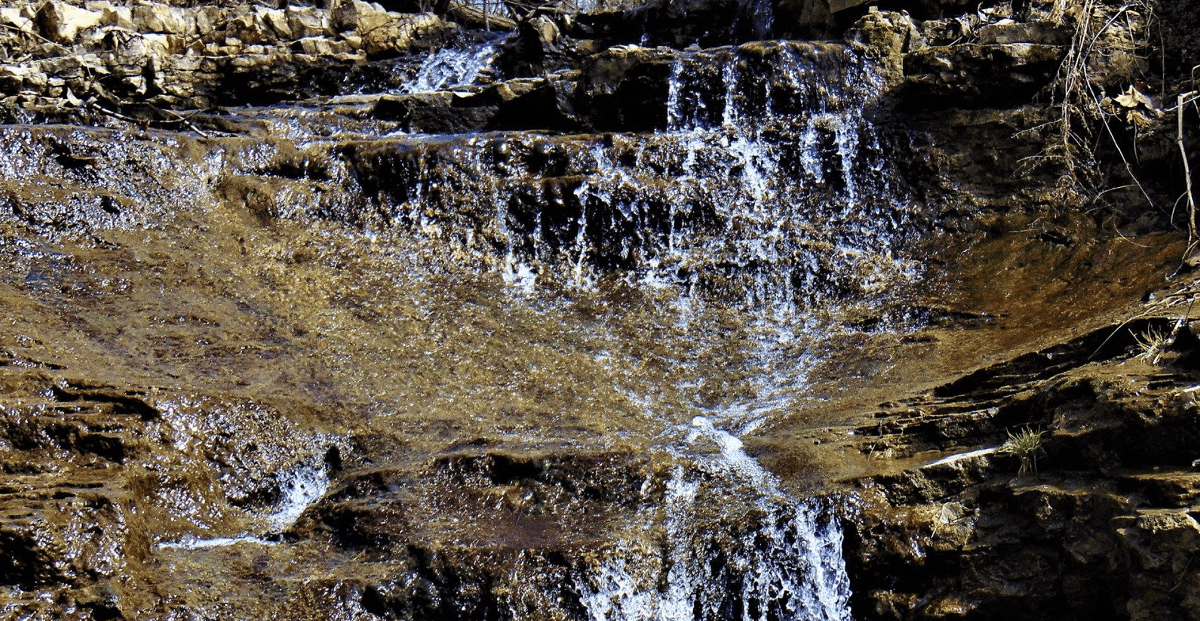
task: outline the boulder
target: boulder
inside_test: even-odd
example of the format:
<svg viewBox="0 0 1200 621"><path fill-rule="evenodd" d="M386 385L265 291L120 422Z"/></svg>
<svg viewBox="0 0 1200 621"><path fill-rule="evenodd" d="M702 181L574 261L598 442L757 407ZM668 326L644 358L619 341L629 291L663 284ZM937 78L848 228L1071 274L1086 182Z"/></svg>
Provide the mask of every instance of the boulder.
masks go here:
<svg viewBox="0 0 1200 621"><path fill-rule="evenodd" d="M45 38L60 44L73 44L81 32L99 26L103 18L103 14L98 11L90 11L78 8L57 0L50 0L41 6L37 14L37 21L40 33Z"/></svg>
<svg viewBox="0 0 1200 621"><path fill-rule="evenodd" d="M333 26L339 32L353 32L363 36L384 26L391 22L393 16L377 4L368 3L361 0L348 0L335 6L332 10L330 15Z"/></svg>
<svg viewBox="0 0 1200 621"><path fill-rule="evenodd" d="M328 25L328 21L325 13L314 8L306 7L302 8L294 7L288 7L284 12L293 37L298 39L308 37L317 37L331 34Z"/></svg>
<svg viewBox="0 0 1200 621"><path fill-rule="evenodd" d="M27 33L31 33L35 32L35 25L32 19L25 15L23 9L12 7L0 8L0 24L9 29L14 29L21 32Z"/></svg>
<svg viewBox="0 0 1200 621"><path fill-rule="evenodd" d="M181 9L162 4L136 4L132 10L132 18L136 29L142 32L180 35L188 33L188 21Z"/></svg>

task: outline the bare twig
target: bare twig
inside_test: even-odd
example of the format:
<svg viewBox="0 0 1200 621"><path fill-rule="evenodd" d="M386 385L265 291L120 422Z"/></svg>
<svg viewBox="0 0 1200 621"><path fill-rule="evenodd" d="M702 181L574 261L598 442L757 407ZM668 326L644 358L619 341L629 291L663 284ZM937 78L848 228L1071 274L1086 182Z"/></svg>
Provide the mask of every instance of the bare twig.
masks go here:
<svg viewBox="0 0 1200 621"><path fill-rule="evenodd" d="M84 102L84 105L106 115L116 119L137 125L141 125L147 121L138 119L104 107L98 104L93 97ZM154 108L157 110L173 117L175 121L190 129L202 137L209 137L209 134L198 128L186 117L172 111L159 108Z"/></svg>
<svg viewBox="0 0 1200 621"><path fill-rule="evenodd" d="M193 124L188 117L185 117L173 111L164 109L159 109L163 112L171 116L175 117L175 120L193 131L202 137L209 138L208 134Z"/></svg>
<svg viewBox="0 0 1200 621"><path fill-rule="evenodd" d="M70 49L63 45L49 39L35 32L22 29L12 24L0 24L0 27L4 28L22 35L30 37L51 45L57 47L64 52L70 53Z"/></svg>
<svg viewBox="0 0 1200 621"><path fill-rule="evenodd" d="M1197 229L1197 222L1196 205L1192 190L1190 165L1184 141L1184 135L1183 112L1185 108L1185 99L1196 93L1182 93L1178 95L1176 111L1177 121L1177 145L1180 151L1184 170L1184 177L1189 216L1188 229L1189 251L1195 241L1200 240L1200 233Z"/></svg>

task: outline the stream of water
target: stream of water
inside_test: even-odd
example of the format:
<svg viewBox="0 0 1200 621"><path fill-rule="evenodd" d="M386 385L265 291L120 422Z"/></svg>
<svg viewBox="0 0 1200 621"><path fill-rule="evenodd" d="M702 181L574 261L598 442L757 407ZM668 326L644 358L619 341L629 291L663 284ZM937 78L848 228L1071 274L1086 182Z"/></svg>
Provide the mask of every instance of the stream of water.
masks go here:
<svg viewBox="0 0 1200 621"><path fill-rule="evenodd" d="M553 135L507 132L462 136L388 135L378 148L390 158L387 184L376 193L386 225L410 235L419 251L398 251L391 274L411 297L413 317L452 317L403 342L405 352L424 351L410 367L428 366L433 388L376 400L378 412L479 412L506 402L552 411L576 397L614 399L586 405L605 416L641 417L630 427L650 438L650 453L674 466L650 475L641 493L640 521L614 533L612 541L575 566L570 580L591 620L848 620L850 585L841 555L842 535L835 500L791 498L780 481L745 451L742 438L787 417L812 399L809 376L835 338L849 334L903 332L913 323L900 309L904 291L921 277L921 264L904 255L911 203L889 160L887 139L871 125L867 114L883 84L869 63L845 46L773 42L672 54L663 130L649 134ZM303 465L279 476L279 502L254 517L261 530L236 537L185 538L160 547L194 549L244 543L269 544L324 495L330 482L324 469ZM473 84L497 52L495 40L432 54L401 90L412 94ZM455 293L439 292L436 278L420 275L439 262L475 265L501 299L465 304ZM525 334L542 340L501 359L505 378L492 383L463 371L493 365L492 342ZM363 390L389 395L393 377L361 378ZM534 444L550 440L515 427L503 438ZM511 377L526 374L536 399L524 402ZM443 386L446 361L466 378L462 386ZM360 232L365 244L376 243L370 222ZM493 336L496 311L508 332ZM473 333L476 323L485 324L486 341ZM288 131L308 131L292 120Z"/></svg>
<svg viewBox="0 0 1200 621"><path fill-rule="evenodd" d="M400 92L411 93L434 92L472 85L478 80L482 72L488 69L498 53L499 41L493 38L464 48L447 47L429 54L418 70L414 78L403 85Z"/></svg>
<svg viewBox="0 0 1200 621"><path fill-rule="evenodd" d="M674 62L670 76L666 130L649 136L617 134L533 143L533 155L522 160L511 154L529 146L507 135L481 135L439 152L438 168L420 165L397 177L396 199L388 208L415 231L432 231L465 248L484 238L500 258L494 264L512 296L536 307L542 291L563 290L569 298L597 296L613 279L648 296L656 320L676 324L672 368L648 384L625 389L650 420L662 421L661 449L679 460L658 496L648 498L646 521L575 578L584 606L594 621L648 619L849 620L849 583L841 556L841 531L835 513L822 501L789 499L772 476L742 449L740 437L787 411L805 394L808 373L828 335L849 330L844 318L872 311L882 318L872 330L904 330L906 318L886 310L896 291L919 278L920 265L902 256L909 202L888 163L886 144L864 116L882 84L868 62L841 46L777 43L685 53ZM638 352L606 351L596 360L609 368L639 365ZM484 53L463 51L451 63L434 55L428 65L474 66ZM718 318L732 314L741 327L733 331L712 329ZM530 211L521 196L541 195L544 208ZM741 368L732 378L719 379L710 370L725 367ZM443 83L422 76L412 89L440 88ZM658 549L644 549L647 532L662 539ZM477 214L476 224L463 226L463 213ZM621 348L619 335L603 338Z"/></svg>
<svg viewBox="0 0 1200 621"><path fill-rule="evenodd" d="M738 619L758 621L791 619L806 620L849 621L849 581L841 554L842 533L835 516L817 501L795 501L780 490L774 477L743 451L741 439L715 427L711 421L698 415L692 422L688 443L712 442L720 448L719 456L689 468L676 465L667 481L662 506L648 518L644 528L664 532L665 555L658 557L640 553L632 543L617 547L614 555L585 574L579 582L584 605L593 621L642 619L655 621ZM733 489L753 499L750 508L721 502Z"/></svg>
<svg viewBox="0 0 1200 621"><path fill-rule="evenodd" d="M694 390L691 421L664 430L665 448L690 465L673 468L661 499L629 541L617 541L607 557L577 578L584 606L594 621L648 619L849 620L849 584L841 554L841 532L837 517L821 501L789 499L772 476L744 452L739 438L791 406L804 389L817 346L828 333L846 329L839 319L855 309L885 306L894 289L918 278L919 264L901 257L907 201L892 175L881 138L862 115L881 84L869 65L846 50L783 44L765 49L749 47L686 54L674 63L669 85L668 129L649 138L618 135L579 147L563 165L579 182L547 197L552 205L569 215L553 226L540 214L513 213L514 195L528 191L529 170L515 170L501 156L505 137L476 137L459 163L479 188L454 200L493 206L493 230L503 256L499 269L516 296L528 296L550 284L595 292L598 281L615 274L628 285L662 297L692 350L677 361L691 370L674 379L680 391ZM744 339L740 398L702 399L699 390L710 380L699 360L716 356L732 337ZM678 421L680 398L664 398L630 392L651 419ZM717 308L736 311L745 328L737 336L708 334L701 327ZM419 223L432 187L446 181L417 175L407 209ZM662 548L648 552L638 545L648 531L660 533ZM876 330L903 330L903 316L877 325Z"/></svg>

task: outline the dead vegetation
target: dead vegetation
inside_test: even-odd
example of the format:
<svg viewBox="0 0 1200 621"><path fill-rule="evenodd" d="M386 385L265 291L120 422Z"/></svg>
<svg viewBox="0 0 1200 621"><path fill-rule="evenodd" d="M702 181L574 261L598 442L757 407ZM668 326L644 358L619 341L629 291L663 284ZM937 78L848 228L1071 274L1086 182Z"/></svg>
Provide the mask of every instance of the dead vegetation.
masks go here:
<svg viewBox="0 0 1200 621"><path fill-rule="evenodd" d="M1024 163L1030 167L1053 165L1063 170L1062 185L1083 196L1085 202L1093 203L1118 190L1134 190L1149 206L1169 213L1170 222L1177 223L1180 215L1187 220L1180 228L1188 232L1188 255L1200 246L1200 227L1192 185L1187 138L1196 128L1187 121L1200 118L1196 80L1169 80L1155 0L1054 0L1043 5L1044 19L1069 29L1072 34L1067 52L1047 95L1057 114L1051 125L1034 129L1053 132L1052 146ZM1182 172L1173 189L1161 187L1169 171L1162 170L1162 160L1143 161L1143 143L1173 144Z"/></svg>

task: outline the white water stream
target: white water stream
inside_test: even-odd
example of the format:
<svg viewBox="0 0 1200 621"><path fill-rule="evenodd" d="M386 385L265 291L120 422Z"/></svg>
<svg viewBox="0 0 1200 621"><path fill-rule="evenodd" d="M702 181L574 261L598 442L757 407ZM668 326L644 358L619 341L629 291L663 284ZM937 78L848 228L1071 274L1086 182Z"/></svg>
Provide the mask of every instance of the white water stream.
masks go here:
<svg viewBox="0 0 1200 621"><path fill-rule="evenodd" d="M714 442L720 450L719 456L700 462L695 470L676 465L666 483L663 504L647 521L644 529L661 532L663 543L659 553L649 552L633 541L617 547L613 554L580 576L578 585L584 606L593 621L664 621L737 619L747 621L849 621L849 581L841 554L842 534L835 517L816 501L795 501L780 490L774 477L743 451L740 439L714 427L709 419L697 416L692 422L691 443ZM731 488L754 499L749 507L725 499Z"/></svg>
<svg viewBox="0 0 1200 621"><path fill-rule="evenodd" d="M328 489L329 481L326 470L323 465L319 467L301 466L281 477L280 489L281 497L274 510L263 518L271 535L277 535L294 524L308 507L322 497ZM208 537L186 536L176 541L158 543L159 548L192 550L227 546L243 543L262 545L276 545L277 541L250 533L242 533L232 537Z"/></svg>
<svg viewBox="0 0 1200 621"><path fill-rule="evenodd" d="M663 480L647 482L645 518L572 576L582 604L593 621L849 620L849 586L838 519L827 501L790 499L770 473L744 451L740 437L793 407L826 334L848 329L838 321L844 312L885 307L893 288L917 280L921 266L902 255L910 201L894 181L885 141L862 115L883 85L868 63L845 48L779 43L765 52L749 47L683 54L670 70L666 129L653 135L612 134L538 143L498 134L448 139L434 167L423 159L395 181L408 185L388 210L420 235L460 236L457 248L485 247L499 258L493 265L514 298L538 305L538 294L553 288L596 295L602 278L616 278L656 299L667 299L677 315L674 367L648 383L630 377L629 399L664 428L661 447L677 464ZM420 92L470 84L495 53L485 46L472 50L446 50L430 57L405 92ZM284 489L284 502L267 518L274 532L286 528L324 491L323 472ZM745 376L724 380L738 391L702 395L728 345L731 338ZM202 547L262 539L248 535L240 539L186 540L163 547ZM597 354L615 366L637 367L639 351ZM736 331L711 326L717 308L739 314ZM895 329L905 319L884 314L878 330ZM526 160L506 156L513 148L534 151Z"/></svg>
<svg viewBox="0 0 1200 621"><path fill-rule="evenodd" d="M897 258L905 197L896 193L878 137L861 115L880 85L869 67L848 62L841 72L803 60L795 50L786 49L765 82L746 72L743 56L736 52L724 56L718 89L702 73L713 57L686 56L674 64L670 82L667 132L660 135L680 161L674 176L659 180L670 208L667 231L658 240L641 237L634 251L643 257L629 277L640 285L681 287L690 297L713 258L745 267L752 275L743 300L759 343L753 396L695 415L685 437L672 451L693 466L673 468L660 504L638 532L578 578L583 603L593 621L641 620L850 621L849 580L841 553L842 535L837 516L820 501L790 499L773 476L743 450L742 435L790 406L794 392L806 382L808 356L782 356L796 340L812 340L831 327L821 315L845 304L874 304L896 283L917 279L918 265ZM592 174L578 193L632 223L645 223L651 216L652 186L644 176L656 153L630 166L617 166L598 148ZM707 237L688 227L684 215L703 204L713 204L726 224L722 235ZM657 532L662 542L658 550L645 550L645 533ZM650 416L663 416L653 400L638 397ZM577 275L588 249L579 241L574 266ZM799 137L793 144L778 139L780 129ZM771 89L781 84L789 89L783 96Z"/></svg>
<svg viewBox="0 0 1200 621"><path fill-rule="evenodd" d="M473 85L484 71L490 67L499 50L499 40L493 39L461 48L455 47L448 47L429 53L413 78L407 81L397 90L401 93L425 93L446 90Z"/></svg>

